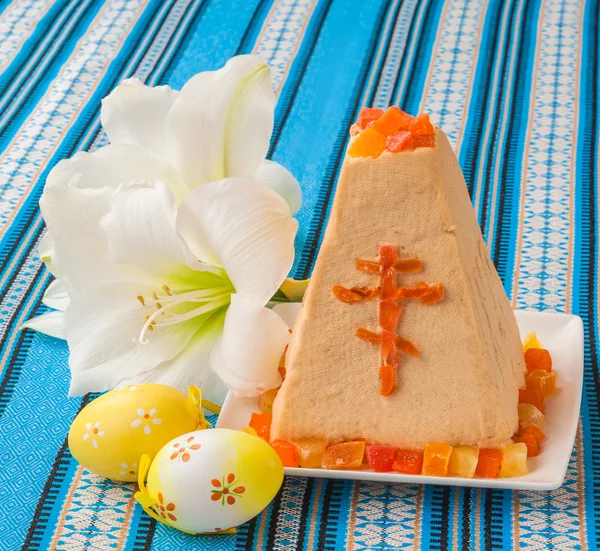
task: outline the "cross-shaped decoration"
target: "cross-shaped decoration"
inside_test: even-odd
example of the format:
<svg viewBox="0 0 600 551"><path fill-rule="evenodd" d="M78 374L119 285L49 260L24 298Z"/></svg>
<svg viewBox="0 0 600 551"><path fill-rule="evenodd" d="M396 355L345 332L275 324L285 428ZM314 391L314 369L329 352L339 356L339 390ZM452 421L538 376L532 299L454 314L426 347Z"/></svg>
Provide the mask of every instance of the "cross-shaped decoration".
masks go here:
<svg viewBox="0 0 600 551"><path fill-rule="evenodd" d="M422 282L413 287L396 287L396 273L421 272L424 264L418 258L398 259L397 245L379 245L379 261L363 260L356 260L356 270L380 275L380 287L353 287L349 289L338 285L333 285L332 292L340 301L350 304L370 300L375 297L379 296L379 333L363 328L358 328L355 334L360 339L373 344L379 344L381 348L380 383L380 395L385 396L391 395L395 388L396 370L399 366L399 353L417 356L419 352L411 342L396 334L396 330L403 307L400 302L406 300L420 300L422 304L429 306L437 303L444 298L444 289L441 283L430 285Z"/></svg>

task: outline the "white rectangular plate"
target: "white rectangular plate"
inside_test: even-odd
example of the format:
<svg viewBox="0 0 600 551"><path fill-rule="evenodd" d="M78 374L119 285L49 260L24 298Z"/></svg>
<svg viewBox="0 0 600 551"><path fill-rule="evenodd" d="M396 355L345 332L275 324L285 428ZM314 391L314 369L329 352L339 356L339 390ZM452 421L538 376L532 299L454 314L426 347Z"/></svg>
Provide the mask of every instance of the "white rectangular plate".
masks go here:
<svg viewBox="0 0 600 551"><path fill-rule="evenodd" d="M522 337L535 330L543 345L550 350L553 361L553 369L558 373L557 393L547 401L547 424L545 430L547 436L541 455L528 460L529 473L522 477L494 479L471 479L451 477L437 477L396 473L378 473L367 470L338 470L285 468L286 475L404 483L431 484L510 489L537 490L552 490L558 488L564 480L578 425L582 389L583 367L583 325L581 319L576 316L562 314L516 311L516 317ZM239 399L229 394L225 402L217 424L219 428L241 429L248 425L251 413L258 411L256 398ZM300 306L296 304L282 304L274 308L292 328Z"/></svg>

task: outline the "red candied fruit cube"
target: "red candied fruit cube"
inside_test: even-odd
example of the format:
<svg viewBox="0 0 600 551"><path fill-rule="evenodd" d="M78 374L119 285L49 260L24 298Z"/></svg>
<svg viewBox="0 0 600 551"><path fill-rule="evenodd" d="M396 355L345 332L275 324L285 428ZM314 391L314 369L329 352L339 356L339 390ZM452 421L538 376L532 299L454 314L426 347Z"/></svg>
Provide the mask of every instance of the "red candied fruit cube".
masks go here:
<svg viewBox="0 0 600 551"><path fill-rule="evenodd" d="M428 135L432 135L434 132L434 128L430 121L429 115L425 114L421 114L416 117L412 122L409 129L412 134L416 136Z"/></svg>
<svg viewBox="0 0 600 551"><path fill-rule="evenodd" d="M366 447L366 454L369 467L376 472L387 472L392 470L395 457L394 448L382 445L371 445Z"/></svg>
<svg viewBox="0 0 600 551"><path fill-rule="evenodd" d="M404 130L400 130L400 131L393 135L388 136L386 140L386 149L391 152L399 152L408 149L412 146L412 136L410 132Z"/></svg>
<svg viewBox="0 0 600 551"><path fill-rule="evenodd" d="M499 477L503 454L502 450L494 449L488 449L484 448L479 451L478 463L475 472L475 476L483 478L497 478Z"/></svg>
<svg viewBox="0 0 600 551"><path fill-rule="evenodd" d="M357 122L356 124L360 130L364 130L369 124L373 123L379 119L384 113L383 109L377 108L372 108L366 107L360 111Z"/></svg>
<svg viewBox="0 0 600 551"><path fill-rule="evenodd" d="M399 109L397 106L390 106L387 110L372 126L375 130L386 136L391 136L402 130L408 130L413 122L413 117Z"/></svg>
<svg viewBox="0 0 600 551"><path fill-rule="evenodd" d="M417 451L405 450L398 450L392 467L394 471L409 474L421 474L423 461L423 454Z"/></svg>
<svg viewBox="0 0 600 551"><path fill-rule="evenodd" d="M552 359L548 350L539 348L530 348L525 351L525 362L529 373L536 370L552 371Z"/></svg>

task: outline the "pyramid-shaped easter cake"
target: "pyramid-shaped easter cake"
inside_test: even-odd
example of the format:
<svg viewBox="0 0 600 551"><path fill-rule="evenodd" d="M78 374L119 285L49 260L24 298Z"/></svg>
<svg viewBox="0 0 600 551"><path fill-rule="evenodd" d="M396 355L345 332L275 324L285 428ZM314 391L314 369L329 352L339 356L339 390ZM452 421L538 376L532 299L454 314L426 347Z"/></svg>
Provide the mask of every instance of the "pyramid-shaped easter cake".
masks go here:
<svg viewBox="0 0 600 551"><path fill-rule="evenodd" d="M513 436L518 426L517 406L520 387L524 386L524 358L515 317L480 232L460 167L444 133L431 125L426 114L413 118L394 107L387 110L364 109L353 129L323 242L286 357L286 377L274 405L272 438L288 441L319 437L331 443L363 439L368 442L408 449L423 449L429 442L486 447L500 446Z"/></svg>

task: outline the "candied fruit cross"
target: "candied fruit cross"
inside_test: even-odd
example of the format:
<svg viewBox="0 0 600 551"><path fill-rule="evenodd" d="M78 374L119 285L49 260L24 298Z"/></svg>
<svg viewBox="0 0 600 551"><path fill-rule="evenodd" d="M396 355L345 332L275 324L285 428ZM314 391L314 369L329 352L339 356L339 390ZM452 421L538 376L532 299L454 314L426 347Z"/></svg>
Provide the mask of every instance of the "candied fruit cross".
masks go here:
<svg viewBox="0 0 600 551"><path fill-rule="evenodd" d="M345 469L360 469L362 464L366 445L364 441L353 441L329 446L325 451L322 458L322 468L338 470Z"/></svg>
<svg viewBox="0 0 600 551"><path fill-rule="evenodd" d="M552 396L556 390L556 372L552 371L538 370L533 370L526 377L526 388L532 390L536 390L541 392L545 398Z"/></svg>
<svg viewBox="0 0 600 551"><path fill-rule="evenodd" d="M475 471L475 476L483 478L499 478L500 472L503 454L502 450L487 448L483 448L479 450L478 462Z"/></svg>
<svg viewBox="0 0 600 551"><path fill-rule="evenodd" d="M527 457L533 457L539 455L540 451L539 447L539 443L537 439L534 434L530 433L525 433L513 436L513 441L517 443L524 443L527 448Z"/></svg>
<svg viewBox="0 0 600 551"><path fill-rule="evenodd" d="M279 390L278 388L266 391L259 396L258 403L261 413L266 414L272 414L273 404Z"/></svg>
<svg viewBox="0 0 600 551"><path fill-rule="evenodd" d="M422 136L433 135L434 131L434 127L430 121L429 115L425 114L421 114L413 119L409 128L410 132L415 136Z"/></svg>
<svg viewBox="0 0 600 551"><path fill-rule="evenodd" d="M390 106L377 121L372 124L372 128L387 137L395 134L402 130L407 131L414 122L414 118L410 115L404 112L395 106Z"/></svg>
<svg viewBox="0 0 600 551"><path fill-rule="evenodd" d="M379 300L379 325L383 330L390 331L395 331L397 327L400 316L404 308L398 303L391 301Z"/></svg>
<svg viewBox="0 0 600 551"><path fill-rule="evenodd" d="M422 470L423 460L423 455L421 452L409 450L397 450L392 469L399 472L409 474L420 474Z"/></svg>
<svg viewBox="0 0 600 551"><path fill-rule="evenodd" d="M395 386L395 367L389 364L381 366L379 374L380 378L380 396L388 396L392 394L394 390Z"/></svg>
<svg viewBox="0 0 600 551"><path fill-rule="evenodd" d="M349 147L348 154L352 157L368 157L377 158L384 152L386 145L386 137L371 128L368 128L356 136Z"/></svg>
<svg viewBox="0 0 600 551"><path fill-rule="evenodd" d="M356 286L349 289L339 285L334 285L332 288L332 292L336 298L342 302L349 304L352 304L369 300L377 296L379 292L379 288L360 287Z"/></svg>
<svg viewBox="0 0 600 551"><path fill-rule="evenodd" d="M519 389L519 404L525 403L534 405L537 409L543 413L545 412L545 400L544 396L541 391L537 390L523 389Z"/></svg>
<svg viewBox="0 0 600 551"><path fill-rule="evenodd" d="M379 445L371 445L366 447L366 456L370 468L376 472L386 472L391 471L395 458L394 448L389 446Z"/></svg>
<svg viewBox="0 0 600 551"><path fill-rule="evenodd" d="M524 475L528 473L527 462L527 456L528 450L526 444L520 442L508 446L504 449L500 473L500 477L515 477Z"/></svg>
<svg viewBox="0 0 600 551"><path fill-rule="evenodd" d="M447 476L449 462L452 451L452 446L442 443L428 443L424 450L423 465L422 474L428 476Z"/></svg>
<svg viewBox="0 0 600 551"><path fill-rule="evenodd" d="M355 261L355 265L357 270L368 273L379 273L382 271L382 267L380 263L376 261L360 260L360 259Z"/></svg>
<svg viewBox="0 0 600 551"><path fill-rule="evenodd" d="M386 149L393 153L397 153L412 148L413 144L413 136L409 131L401 130L393 135L388 136L386 139Z"/></svg>
<svg viewBox="0 0 600 551"><path fill-rule="evenodd" d="M406 259L399 260L393 265L394 271L401 273L405 273L420 272L423 268L423 264L421 260L417 258L412 258Z"/></svg>
<svg viewBox="0 0 600 551"><path fill-rule="evenodd" d="M448 466L448 475L466 478L474 478L476 467L478 462L479 450L477 447L471 446L459 446L453 448Z"/></svg>
<svg viewBox="0 0 600 551"><path fill-rule="evenodd" d="M544 428L546 424L546 418L544 414L536 407L532 404L518 404L518 410L519 424L522 429L530 424L535 424L541 428Z"/></svg>
<svg viewBox="0 0 600 551"><path fill-rule="evenodd" d="M327 447L327 441L323 439L303 439L292 442L296 448L297 457L300 467L305 468L321 468L322 457Z"/></svg>
<svg viewBox="0 0 600 551"><path fill-rule="evenodd" d="M368 126L376 121L384 115L384 111L379 108L375 108L363 107L359 113L358 119L356 124L360 130L365 130Z"/></svg>
<svg viewBox="0 0 600 551"><path fill-rule="evenodd" d="M401 352L408 355L418 356L420 351L409 341L400 336L395 336L395 343L397 351ZM382 335L378 333L362 328L358 328L355 333L356 337L366 342L373 344L382 344ZM389 345L391 351L391 346Z"/></svg>
<svg viewBox="0 0 600 551"><path fill-rule="evenodd" d="M270 441L270 432L272 419L272 415L268 414L258 413L252 413L249 425L255 430L258 436L264 439L268 442Z"/></svg>
<svg viewBox="0 0 600 551"><path fill-rule="evenodd" d="M527 367L527 371L530 372L537 370L552 371L552 361L551 356L548 350L539 348L530 348L525 351L525 362Z"/></svg>
<svg viewBox="0 0 600 551"><path fill-rule="evenodd" d="M438 283L433 286L428 294L424 296L421 300L422 304L427 306L435 304L443 299L444 295L444 289L442 284Z"/></svg>
<svg viewBox="0 0 600 551"><path fill-rule="evenodd" d="M296 447L292 444L288 442L280 440L276 440L271 442L271 446L275 451L279 457L284 467L298 467L299 465L297 459L296 451Z"/></svg>

